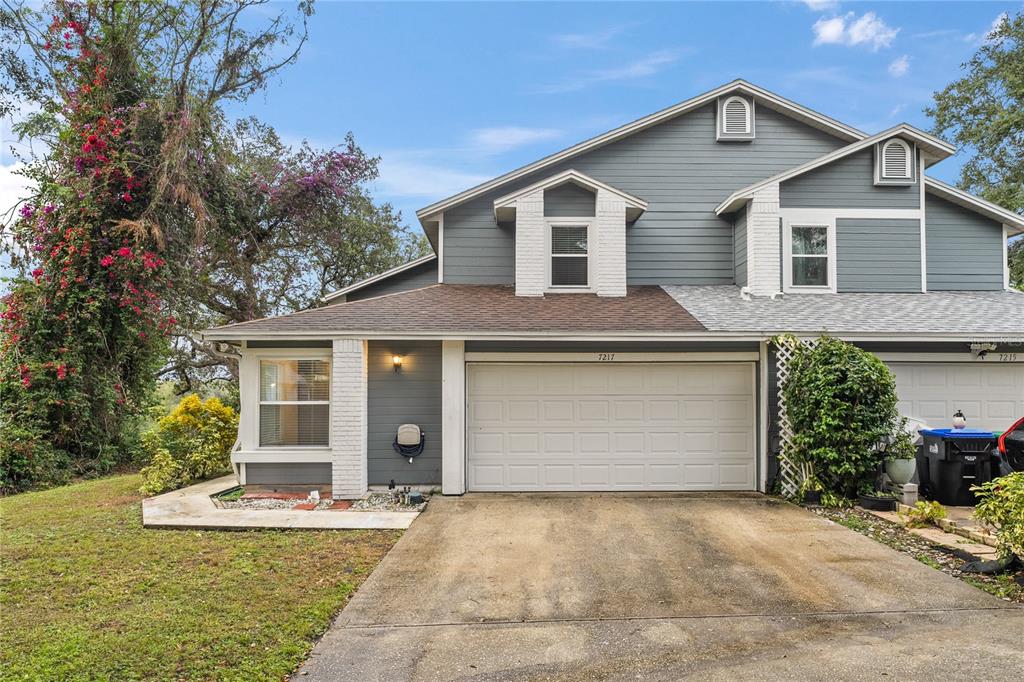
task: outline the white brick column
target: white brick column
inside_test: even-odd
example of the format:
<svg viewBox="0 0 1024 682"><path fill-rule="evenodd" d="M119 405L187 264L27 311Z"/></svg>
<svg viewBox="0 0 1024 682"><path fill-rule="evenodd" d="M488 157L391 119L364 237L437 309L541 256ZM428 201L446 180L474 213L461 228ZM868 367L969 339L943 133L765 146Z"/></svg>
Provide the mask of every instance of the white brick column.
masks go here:
<svg viewBox="0 0 1024 682"><path fill-rule="evenodd" d="M625 240L626 218L626 203L622 197L599 188L597 192L595 226L596 237L592 246L595 250L596 266L594 270L596 293L600 296L617 297L626 296L626 247Z"/></svg>
<svg viewBox="0 0 1024 682"><path fill-rule="evenodd" d="M747 232L748 283L754 295L765 296L781 291L781 254L779 186L775 183L755 192L748 209Z"/></svg>
<svg viewBox="0 0 1024 682"><path fill-rule="evenodd" d="M515 280L517 296L542 296L546 287L546 270L545 265L547 254L545 239L544 198L543 189L519 198L516 202L515 253Z"/></svg>
<svg viewBox="0 0 1024 682"><path fill-rule="evenodd" d="M459 495L465 493L465 466L466 462L465 443L466 380L464 350L464 341L456 341L444 340L442 344L442 493L446 495Z"/></svg>
<svg viewBox="0 0 1024 682"><path fill-rule="evenodd" d="M333 343L331 389L331 416L330 439L332 455L332 496L336 499L351 499L361 497L367 490L367 360L366 341L354 339L335 339Z"/></svg>

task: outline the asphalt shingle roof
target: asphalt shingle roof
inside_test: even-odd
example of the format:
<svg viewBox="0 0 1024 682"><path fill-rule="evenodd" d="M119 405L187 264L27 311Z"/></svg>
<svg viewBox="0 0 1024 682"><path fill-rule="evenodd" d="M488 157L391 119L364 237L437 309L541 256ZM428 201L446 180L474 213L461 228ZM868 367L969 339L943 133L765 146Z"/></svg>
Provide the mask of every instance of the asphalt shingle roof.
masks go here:
<svg viewBox="0 0 1024 682"><path fill-rule="evenodd" d="M222 331L236 337L238 332L255 333L321 332L334 333L354 331L364 332L555 332L576 333L599 332L704 332L704 327L672 299L662 288L655 286L630 286L625 297L601 297L591 294L549 294L543 297L517 297L512 286L456 285L440 284L419 289L345 303L334 304L282 316L213 328L204 334L209 338L218 338Z"/></svg>
<svg viewBox="0 0 1024 682"><path fill-rule="evenodd" d="M771 334L782 332L807 333L917 333L991 335L1024 339L1024 293L1013 291L963 291L912 293L841 293L825 295L788 295L772 300L766 297L755 297L748 301L742 300L738 286L685 286L673 285L662 288L711 332L753 332Z"/></svg>

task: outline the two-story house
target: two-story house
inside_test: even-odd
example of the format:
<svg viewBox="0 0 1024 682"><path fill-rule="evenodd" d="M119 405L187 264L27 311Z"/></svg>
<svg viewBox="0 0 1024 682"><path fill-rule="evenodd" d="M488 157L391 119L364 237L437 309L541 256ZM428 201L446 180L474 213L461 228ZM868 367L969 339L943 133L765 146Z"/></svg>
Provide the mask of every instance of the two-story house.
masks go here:
<svg viewBox="0 0 1024 682"><path fill-rule="evenodd" d="M896 375L902 413L940 427L960 408L973 426L1003 429L1024 411L1024 295L1008 287L1007 239L1024 231L1024 217L926 176L927 169L955 152L948 143L905 124L870 135L739 79L425 207L417 214L435 254L334 293L322 308L208 330L205 336L240 355L241 425L233 462L243 483L331 485L334 498L357 497L376 484L438 484L447 495L475 491L682 490L766 490L778 451L776 359L768 339L781 332L813 337L827 332L878 353ZM400 456L392 447L399 424L417 423L425 433L425 450L415 458Z"/></svg>

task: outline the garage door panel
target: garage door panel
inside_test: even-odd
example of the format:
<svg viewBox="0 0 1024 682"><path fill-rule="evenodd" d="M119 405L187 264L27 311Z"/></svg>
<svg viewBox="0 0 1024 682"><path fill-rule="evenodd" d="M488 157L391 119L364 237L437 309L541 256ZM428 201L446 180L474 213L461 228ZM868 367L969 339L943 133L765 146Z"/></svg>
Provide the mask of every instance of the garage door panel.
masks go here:
<svg viewBox="0 0 1024 682"><path fill-rule="evenodd" d="M755 481L753 371L750 363L717 364L671 363L649 364L522 364L512 365L470 364L470 393L468 482L471 490L679 490L754 489ZM510 375L519 373L530 374L533 379L481 379L481 375ZM522 392L529 386L539 387L533 395ZM497 464L505 468L501 476L493 470ZM487 387L489 394L473 387Z"/></svg>
<svg viewBox="0 0 1024 682"><path fill-rule="evenodd" d="M921 362L888 362L894 373L899 400L898 408L903 415L921 420L933 427L950 426L952 414L958 410L963 411L970 427L997 430L1004 430L1016 419L1024 415L1024 363L1001 363L988 360L979 360L970 362L937 363Z"/></svg>

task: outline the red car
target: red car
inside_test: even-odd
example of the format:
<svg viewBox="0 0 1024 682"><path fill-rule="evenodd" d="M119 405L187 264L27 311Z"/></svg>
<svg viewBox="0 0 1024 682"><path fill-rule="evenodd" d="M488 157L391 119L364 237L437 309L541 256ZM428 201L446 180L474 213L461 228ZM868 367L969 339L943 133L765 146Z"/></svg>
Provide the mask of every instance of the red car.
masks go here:
<svg viewBox="0 0 1024 682"><path fill-rule="evenodd" d="M1024 416L998 438L998 449L1005 463L1015 472L1024 471Z"/></svg>

